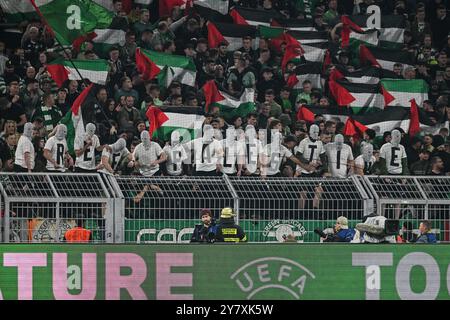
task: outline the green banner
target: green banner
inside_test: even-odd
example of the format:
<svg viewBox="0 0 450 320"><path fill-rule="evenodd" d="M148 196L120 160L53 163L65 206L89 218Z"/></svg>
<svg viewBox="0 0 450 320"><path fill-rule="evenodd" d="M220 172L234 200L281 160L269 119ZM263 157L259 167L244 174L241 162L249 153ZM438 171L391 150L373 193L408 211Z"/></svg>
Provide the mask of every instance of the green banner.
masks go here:
<svg viewBox="0 0 450 320"><path fill-rule="evenodd" d="M314 229L318 228L322 230L328 227L333 227L336 220L305 220L305 221L289 219L285 220L281 219L265 220L252 220L242 219L239 223L246 233L249 242L273 242L271 243L284 242L287 235L294 235L296 242L315 243L320 242L320 237L314 233ZM139 240L140 243L159 243L163 244L172 243L188 243L190 239L195 225L201 222L197 220L181 219L147 220L125 219L125 242L135 243ZM448 234L448 221L435 221L433 230L437 235L438 240L446 240L443 235ZM418 232L419 220L411 220L414 229ZM349 220L349 227L354 227L361 220ZM402 225L405 220L400 220L400 226Z"/></svg>
<svg viewBox="0 0 450 320"><path fill-rule="evenodd" d="M325 245L287 244L190 245L0 245L0 299L171 299L204 300L215 299L222 300L291 299L295 300L312 299L348 299L352 300L377 299L449 299L450 282L448 245L371 245L333 244Z"/></svg>

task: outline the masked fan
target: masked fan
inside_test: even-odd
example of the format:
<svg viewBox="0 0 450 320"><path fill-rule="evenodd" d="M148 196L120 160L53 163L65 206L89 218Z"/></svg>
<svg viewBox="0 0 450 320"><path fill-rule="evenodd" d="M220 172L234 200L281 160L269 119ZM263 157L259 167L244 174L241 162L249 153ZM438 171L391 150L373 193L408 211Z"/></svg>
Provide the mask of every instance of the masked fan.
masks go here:
<svg viewBox="0 0 450 320"><path fill-rule="evenodd" d="M167 158L166 155L158 143L151 141L150 135L148 131L141 131L141 143L137 145L133 153L134 165L138 169L140 174L147 177L153 176L157 176L161 175L160 167L160 163L165 162Z"/></svg>
<svg viewBox="0 0 450 320"><path fill-rule="evenodd" d="M32 139L32 133L33 127L32 123L29 122L24 124L24 131L18 142L17 148L15 153L14 168L14 172L30 172L34 169L35 163L35 152L33 144L31 141Z"/></svg>
<svg viewBox="0 0 450 320"><path fill-rule="evenodd" d="M324 164L327 165L326 154L324 146L322 142L319 138L320 134L320 130L317 125L313 124L310 127L308 136L300 142L298 146L294 148L294 152L297 158L304 163L309 164L314 167L315 170L309 171L297 165L296 172L295 176L315 176L316 171L315 169ZM327 168L322 168L325 170Z"/></svg>
<svg viewBox="0 0 450 320"><path fill-rule="evenodd" d="M376 161L376 159L374 155L373 154L373 145L369 143L364 143L361 148L361 152L362 154L355 159L355 173L362 176L365 175L370 175L374 173L374 165Z"/></svg>
<svg viewBox="0 0 450 320"><path fill-rule="evenodd" d="M76 156L75 165L75 172L95 172L96 170L95 151L101 152L105 146L101 146L98 136L95 134L96 130L96 126L92 123L88 123L86 126L86 130L84 134L80 134L75 136L74 147Z"/></svg>
<svg viewBox="0 0 450 320"><path fill-rule="evenodd" d="M125 162L126 162L129 167L134 167L134 163L132 160L132 155L127 148L125 139L120 138L113 144L108 146L110 148L104 148L102 153L101 162L102 165L99 171L107 173L114 174L120 171L120 165Z"/></svg>
<svg viewBox="0 0 450 320"><path fill-rule="evenodd" d="M409 171L407 161L407 155L404 146L400 144L402 137L402 133L398 130L393 130L391 134L391 141L386 143L381 147L380 152L380 160L383 174L396 175L408 175Z"/></svg>
<svg viewBox="0 0 450 320"><path fill-rule="evenodd" d="M182 175L184 171L183 164L188 158L186 151L184 147L181 143L181 134L177 131L172 131L171 137L170 144L165 146L163 150L166 155L167 159L166 164L166 171L168 175L173 176L178 176Z"/></svg>
<svg viewBox="0 0 450 320"><path fill-rule="evenodd" d="M344 139L343 135L339 134L335 136L334 142L326 145L326 150L328 162L328 167L332 176L340 178L345 178L353 173L353 169L354 161L353 154L350 146L344 143Z"/></svg>
<svg viewBox="0 0 450 320"><path fill-rule="evenodd" d="M56 128L56 132L54 136L50 137L47 141L44 148L44 156L47 161L46 169L49 171L59 171L63 172L67 170L68 167L73 165L73 160L69 154L68 155L68 150L66 138L67 134L67 127L63 124L59 124Z"/></svg>

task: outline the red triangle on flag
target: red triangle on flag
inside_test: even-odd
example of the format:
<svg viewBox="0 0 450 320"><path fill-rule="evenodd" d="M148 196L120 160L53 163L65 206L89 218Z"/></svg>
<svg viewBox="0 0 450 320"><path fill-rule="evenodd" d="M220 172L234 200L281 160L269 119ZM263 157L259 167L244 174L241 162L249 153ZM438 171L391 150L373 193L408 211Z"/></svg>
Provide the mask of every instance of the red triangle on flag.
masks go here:
<svg viewBox="0 0 450 320"><path fill-rule="evenodd" d="M381 93L383 94L385 102L385 106L388 106L391 102L395 100L395 97L390 94L389 91L388 92L380 82L381 88Z"/></svg>
<svg viewBox="0 0 450 320"><path fill-rule="evenodd" d="M364 33L364 30L363 30L356 24L353 21L352 22L348 16L342 16L341 19L341 23L342 21L343 25L341 33L341 46L343 47L347 47L349 46L350 36L351 30L353 30L360 33Z"/></svg>
<svg viewBox="0 0 450 320"><path fill-rule="evenodd" d="M329 76L329 80L332 81L334 81L344 78L344 76L338 69L334 68L331 72Z"/></svg>
<svg viewBox="0 0 450 320"><path fill-rule="evenodd" d="M161 70L154 62L150 60L150 58L141 51L138 47L135 54L136 66L139 73L142 74L142 78L145 82L146 81L153 79L161 72Z"/></svg>
<svg viewBox="0 0 450 320"><path fill-rule="evenodd" d="M228 42L214 24L210 22L207 23L208 37L208 44L210 48L217 48L221 42L225 41L224 42L228 43Z"/></svg>
<svg viewBox="0 0 450 320"><path fill-rule="evenodd" d="M236 9L232 9L229 13L233 20L235 24L242 25L249 25L249 24L239 13Z"/></svg>
<svg viewBox="0 0 450 320"><path fill-rule="evenodd" d="M367 62L372 66L380 67L381 69L381 66L377 60L373 55L371 51L364 45L360 45L359 55L360 57L360 63L363 64L367 63Z"/></svg>
<svg viewBox="0 0 450 320"><path fill-rule="evenodd" d="M66 69L64 65L60 64L48 64L46 68L49 73L51 77L56 83L58 87L62 87L62 86L66 80L68 80L69 71Z"/></svg>
<svg viewBox="0 0 450 320"><path fill-rule="evenodd" d="M211 104L224 100L225 98L220 92L217 87L215 80L208 80L202 88L205 98L205 109L207 113Z"/></svg>
<svg viewBox="0 0 450 320"><path fill-rule="evenodd" d="M350 117L348 117L343 130L343 134L347 136L351 136L356 140L360 140L358 139L362 138L364 132L368 129L366 126Z"/></svg>
<svg viewBox="0 0 450 320"><path fill-rule="evenodd" d="M303 105L301 105L297 113L297 119L298 121L303 120L310 123L314 122L315 118L315 114Z"/></svg>
<svg viewBox="0 0 450 320"><path fill-rule="evenodd" d="M78 115L80 108L82 104L85 100L93 86L93 83L92 83L87 87L85 88L75 100L72 105L71 110L74 115Z"/></svg>
<svg viewBox="0 0 450 320"><path fill-rule="evenodd" d="M329 88L331 93L339 106L347 106L351 104L352 102L356 100L347 89L340 85L335 81L330 80L328 84L329 84Z"/></svg>
<svg viewBox="0 0 450 320"><path fill-rule="evenodd" d="M299 81L296 75L295 74L291 74L288 78L286 84L288 87L293 88L299 83Z"/></svg>
<svg viewBox="0 0 450 320"><path fill-rule="evenodd" d="M167 121L169 120L168 116L160 109L154 106L150 106L146 112L146 116L149 121L150 126L149 130L150 136L153 136L153 133L159 128Z"/></svg>
<svg viewBox="0 0 450 320"><path fill-rule="evenodd" d="M413 100L410 100L411 105L410 110L410 118L409 135L412 139L416 134L420 132L420 128L419 113L417 104L415 99L411 99Z"/></svg>
<svg viewBox="0 0 450 320"><path fill-rule="evenodd" d="M297 58L303 55L305 53L304 52L299 43L297 41L297 44L288 44L286 47L282 62L282 70L284 71L287 64L290 60Z"/></svg>

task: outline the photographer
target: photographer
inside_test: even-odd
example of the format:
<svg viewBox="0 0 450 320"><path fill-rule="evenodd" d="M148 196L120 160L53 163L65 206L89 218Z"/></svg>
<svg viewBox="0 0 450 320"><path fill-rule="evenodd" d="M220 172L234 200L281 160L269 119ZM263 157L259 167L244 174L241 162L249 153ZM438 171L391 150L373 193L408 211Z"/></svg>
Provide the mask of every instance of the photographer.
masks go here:
<svg viewBox="0 0 450 320"><path fill-rule="evenodd" d="M353 239L356 233L355 229L348 227L348 219L343 216L338 217L335 225L332 229L334 231L329 230L332 228L328 228L323 231L317 229L313 231L320 235L323 242L346 242L350 243Z"/></svg>
<svg viewBox="0 0 450 320"><path fill-rule="evenodd" d="M196 242L203 243L213 243L214 241L216 231L216 227L214 219L212 215L211 210L207 209L201 209L201 217L202 223L195 226L190 242L192 243Z"/></svg>

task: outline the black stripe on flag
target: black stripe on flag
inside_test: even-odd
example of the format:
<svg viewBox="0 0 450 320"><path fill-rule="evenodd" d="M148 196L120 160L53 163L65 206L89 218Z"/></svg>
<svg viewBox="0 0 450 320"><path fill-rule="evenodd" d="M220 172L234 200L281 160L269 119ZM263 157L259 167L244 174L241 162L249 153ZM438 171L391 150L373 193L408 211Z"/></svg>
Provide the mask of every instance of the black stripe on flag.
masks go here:
<svg viewBox="0 0 450 320"><path fill-rule="evenodd" d="M165 113L174 113L191 114L204 115L204 114L203 110L199 110L198 108L186 107L166 106L168 107L160 107L161 111L162 111Z"/></svg>
<svg viewBox="0 0 450 320"><path fill-rule="evenodd" d="M214 23L218 30L224 37L237 38L242 38L246 36L249 36L253 38L256 38L257 29L255 26L251 26L232 24L218 23Z"/></svg>
<svg viewBox="0 0 450 320"><path fill-rule="evenodd" d="M287 32L293 37L301 42L303 41L301 40L318 40L314 42L316 43L327 42L328 40L328 36L327 32L321 31L303 31L291 30Z"/></svg>
<svg viewBox="0 0 450 320"><path fill-rule="evenodd" d="M277 11L273 10L250 9L246 8L238 7L233 8L246 20L249 21L253 21L265 23L270 23L272 19L275 19L278 23L278 19L282 19L283 16L278 13Z"/></svg>
<svg viewBox="0 0 450 320"><path fill-rule="evenodd" d="M298 65L295 69L295 73L296 75L313 74L321 74L322 72L322 63L316 62L307 62L309 63Z"/></svg>
<svg viewBox="0 0 450 320"><path fill-rule="evenodd" d="M395 62L408 65L414 65L413 60L411 55L409 52L390 49L388 49L377 47L373 47L367 46L368 49L378 61L379 58L381 60Z"/></svg>
<svg viewBox="0 0 450 320"><path fill-rule="evenodd" d="M341 79L343 80L337 80L336 82L343 87L348 91L351 93L361 93L374 94L381 93L381 86L378 84L372 84L356 83L352 83L346 80Z"/></svg>

